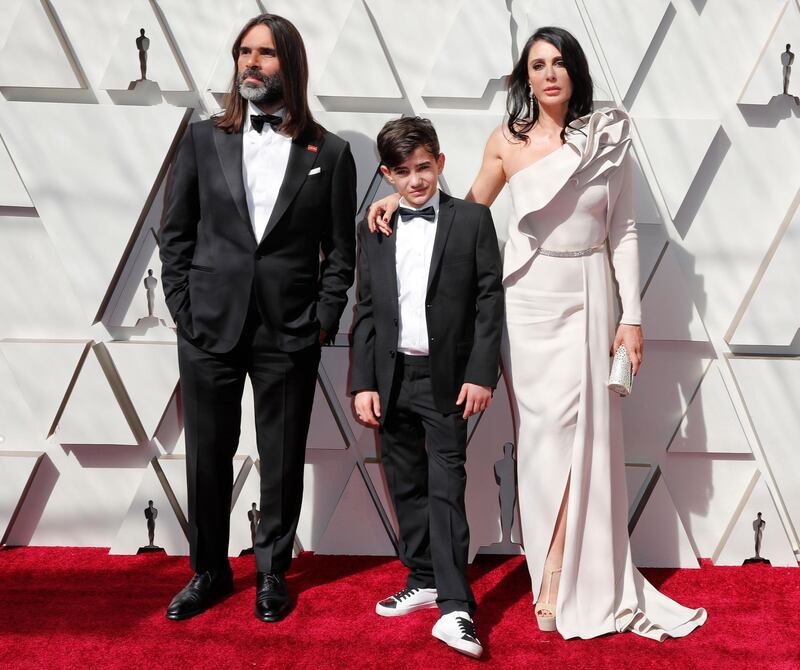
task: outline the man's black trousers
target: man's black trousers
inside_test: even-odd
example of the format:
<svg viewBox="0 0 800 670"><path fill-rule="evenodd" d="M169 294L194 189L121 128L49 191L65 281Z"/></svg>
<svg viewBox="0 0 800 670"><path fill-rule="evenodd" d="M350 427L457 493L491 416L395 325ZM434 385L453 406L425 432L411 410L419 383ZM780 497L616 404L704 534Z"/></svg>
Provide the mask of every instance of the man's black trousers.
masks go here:
<svg viewBox="0 0 800 670"><path fill-rule="evenodd" d="M242 395L246 375L250 376L254 392L257 445L260 462L261 512L254 549L258 572L285 572L289 566L302 502L305 449L313 402L321 347L315 345L293 353L279 351L267 345L266 330L255 308L251 307L241 338L233 350L224 354L210 354L178 335L178 350L185 433L188 489L188 514L191 566L198 574L208 570L227 570L234 455L239 441Z"/></svg>

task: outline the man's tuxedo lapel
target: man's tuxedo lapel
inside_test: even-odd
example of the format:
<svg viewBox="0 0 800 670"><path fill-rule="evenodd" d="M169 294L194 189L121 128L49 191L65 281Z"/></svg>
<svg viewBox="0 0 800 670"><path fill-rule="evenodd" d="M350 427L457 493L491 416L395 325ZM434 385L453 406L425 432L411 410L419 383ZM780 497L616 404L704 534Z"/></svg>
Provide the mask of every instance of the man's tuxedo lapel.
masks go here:
<svg viewBox="0 0 800 670"><path fill-rule="evenodd" d="M428 282L426 292L426 296L430 290L433 280L437 273L446 244L447 238L454 219L455 209L452 198L446 194L442 192L440 196L440 205L437 226L432 253L431 262L428 275Z"/></svg>
<svg viewBox="0 0 800 670"><path fill-rule="evenodd" d="M242 133L226 133L214 128L213 134L216 147L222 167L222 171L238 211L244 222L246 222L252 234L253 229L248 210L242 171L242 156L243 152L242 141Z"/></svg>
<svg viewBox="0 0 800 670"><path fill-rule="evenodd" d="M287 168L271 215L261 239L262 242L269 234L283 215L293 200L308 176L309 170L313 168L324 140L320 138L309 145L309 138L302 136L292 141Z"/></svg>

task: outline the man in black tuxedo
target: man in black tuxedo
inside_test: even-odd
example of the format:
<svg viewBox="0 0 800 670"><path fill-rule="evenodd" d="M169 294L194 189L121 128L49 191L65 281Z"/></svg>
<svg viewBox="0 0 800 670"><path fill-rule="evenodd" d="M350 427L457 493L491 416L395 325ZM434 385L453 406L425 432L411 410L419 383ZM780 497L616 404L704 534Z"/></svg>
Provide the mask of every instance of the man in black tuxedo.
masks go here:
<svg viewBox="0 0 800 670"><path fill-rule="evenodd" d="M289 567L302 498L305 446L312 408L321 343L336 332L355 268L355 167L348 144L315 123L307 104L308 67L302 39L293 25L280 16L265 14L248 21L233 45L234 75L224 114L189 126L181 143L169 184L168 203L160 236L163 285L168 306L178 326L178 350L187 457L189 540L194 577L169 605L166 617L181 620L198 614L232 590L232 573L227 559L233 475L232 460L238 445L244 376L249 375L254 389L257 443L261 464L261 513L254 549L257 565L256 616L263 621L277 621L289 611L289 599L283 574Z"/></svg>
<svg viewBox="0 0 800 670"><path fill-rule="evenodd" d="M467 418L487 408L497 381L504 305L498 244L490 212L485 206L456 199L438 190L438 178L444 163L434 128L429 120L407 117L388 122L377 137L382 172L402 196L392 236L369 233L365 221L359 226L358 297L353 335L351 389L358 418L367 425L380 426L382 462L400 526L400 558L409 571L405 589L376 603L376 613L392 617L438 606L441 616L431 633L460 652L476 658L482 653L471 616L476 604L466 576L469 536L465 507Z"/></svg>

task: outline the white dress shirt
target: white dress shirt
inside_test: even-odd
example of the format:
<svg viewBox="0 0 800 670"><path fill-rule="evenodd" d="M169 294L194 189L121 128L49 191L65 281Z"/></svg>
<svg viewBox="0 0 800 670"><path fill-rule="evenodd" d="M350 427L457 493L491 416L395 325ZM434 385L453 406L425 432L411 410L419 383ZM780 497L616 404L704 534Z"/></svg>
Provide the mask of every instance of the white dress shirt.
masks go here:
<svg viewBox="0 0 800 670"><path fill-rule="evenodd" d="M256 240L260 242L275 205L280 188L282 184L288 163L291 145L291 137L273 129L270 125L265 123L260 133L252 127L250 116L264 114L252 102L248 102L248 108L243 129L242 173L248 209ZM276 115L283 116L285 110L279 110Z"/></svg>
<svg viewBox="0 0 800 670"><path fill-rule="evenodd" d="M399 322L398 351L408 355L429 355L429 347L426 314L426 296L429 273L439 213L439 190L422 207L414 208L401 198L399 205L410 209L423 209L429 206L434 208L436 217L433 222L417 217L404 220L398 215L396 225L396 268L398 292Z"/></svg>

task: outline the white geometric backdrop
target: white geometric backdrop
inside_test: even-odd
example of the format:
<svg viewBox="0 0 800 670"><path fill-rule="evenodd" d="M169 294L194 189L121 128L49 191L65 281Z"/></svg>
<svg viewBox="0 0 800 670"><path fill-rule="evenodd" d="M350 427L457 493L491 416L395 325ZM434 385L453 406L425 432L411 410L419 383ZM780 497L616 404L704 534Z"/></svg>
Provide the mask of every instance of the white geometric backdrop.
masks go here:
<svg viewBox="0 0 800 670"><path fill-rule="evenodd" d="M782 93L781 53L789 42L800 53L800 4L793 0L283 0L0 0L0 401L0 541L9 544L107 546L115 553L132 553L148 541L144 512L148 499L159 509L155 541L172 554L186 553L185 480L174 330L158 286L154 318L147 318L145 278L149 269L159 276L157 236L163 204L164 178L186 124L216 112L233 73L229 47L244 20L266 9L292 19L304 37L311 65L311 104L319 121L351 142L358 166L360 208L387 191L378 175L374 136L386 119L416 113L433 119L448 159L443 186L463 197L478 169L485 139L504 113L503 80L528 35L540 24L563 25L579 38L589 57L599 103L622 105L632 115L637 162L636 199L640 230L646 363L624 408L633 557L642 565L694 567L704 557L721 564L739 564L753 553L753 521L761 511L766 524L762 554L775 564L797 566L800 510L800 104ZM347 391L349 306L333 347L324 348L307 456L305 501L296 547L324 553L390 554L396 526L376 458L375 436L354 420ZM503 380L493 404L471 427L467 499L473 551L514 552L518 546L502 539L494 467L515 432ZM250 545L250 504L259 498L251 394L245 405L232 512L231 555ZM140 74L135 40L143 26L150 41L148 76L160 89L146 93L126 89ZM503 240L509 204L503 192L492 210ZM789 92L800 96L800 59Z"/></svg>

